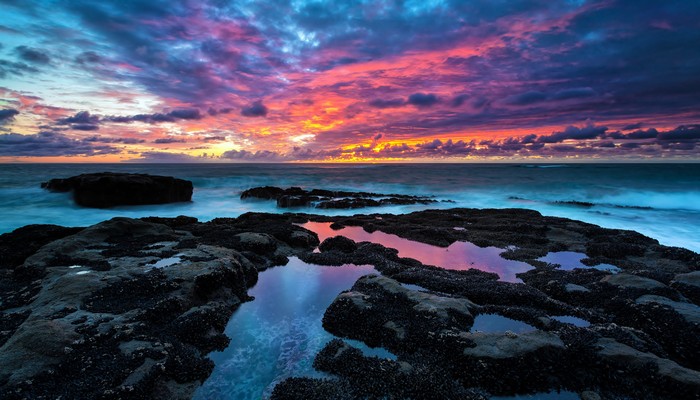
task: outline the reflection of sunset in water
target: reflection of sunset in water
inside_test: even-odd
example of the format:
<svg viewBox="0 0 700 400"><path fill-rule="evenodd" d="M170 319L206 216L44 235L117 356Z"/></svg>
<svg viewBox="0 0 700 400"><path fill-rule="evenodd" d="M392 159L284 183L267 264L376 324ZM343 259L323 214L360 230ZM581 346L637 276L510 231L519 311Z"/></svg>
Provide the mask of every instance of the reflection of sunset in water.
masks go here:
<svg viewBox="0 0 700 400"><path fill-rule="evenodd" d="M330 223L308 222L300 225L318 234L320 242L327 238L340 235L347 237L357 242L366 241L380 244L386 247L397 249L400 257L407 257L415 259L426 265L432 265L453 270L466 270L473 268L483 271L497 273L502 281L511 282L523 282L514 275L534 268L530 265L523 262L504 259L500 254L505 250L497 247L479 247L469 242L455 242L446 248L431 245L402 238L398 236L378 231L371 233L367 232L361 227L348 227L338 230L330 229Z"/></svg>

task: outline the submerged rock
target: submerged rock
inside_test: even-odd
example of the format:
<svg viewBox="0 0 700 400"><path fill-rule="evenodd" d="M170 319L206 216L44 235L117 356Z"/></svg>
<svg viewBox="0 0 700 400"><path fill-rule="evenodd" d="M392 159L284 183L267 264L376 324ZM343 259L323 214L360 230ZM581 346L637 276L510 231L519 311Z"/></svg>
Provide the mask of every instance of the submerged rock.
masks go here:
<svg viewBox="0 0 700 400"><path fill-rule="evenodd" d="M192 182L171 177L142 174L116 173L105 172L101 173L84 174L64 179L52 179L41 184L42 188L56 192L72 192L74 201L79 205L86 207L105 208L122 205L136 205L159 204L191 201L193 190Z"/></svg>

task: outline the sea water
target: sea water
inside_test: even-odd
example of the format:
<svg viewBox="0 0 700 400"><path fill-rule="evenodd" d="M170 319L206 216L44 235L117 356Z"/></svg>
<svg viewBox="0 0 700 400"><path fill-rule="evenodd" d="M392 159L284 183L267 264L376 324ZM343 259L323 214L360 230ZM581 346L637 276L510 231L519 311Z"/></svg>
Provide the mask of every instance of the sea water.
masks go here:
<svg viewBox="0 0 700 400"><path fill-rule="evenodd" d="M272 268L260 273L258 282L249 292L256 300L242 304L230 320L225 331L232 341L224 351L211 353L210 358L217 364L212 374L196 392L195 400L252 400L269 397L275 385L288 377L330 377L312 368L315 355L334 337L322 328L322 318L326 309L341 291L350 289L359 277L376 272L372 266L347 265L336 267L312 265L292 257L287 265ZM361 342L345 339L350 344L361 349L368 356L396 359L394 355L381 348L369 348Z"/></svg>
<svg viewBox="0 0 700 400"><path fill-rule="evenodd" d="M269 212L291 211L277 208L273 201L240 200L240 193L247 188L266 185L435 196L435 200L451 200L455 203L440 202L432 204L346 210L301 209L305 211L333 215L361 213L403 213L432 208L468 207L479 208L527 208L536 210L545 215L577 219L610 228L631 229L659 240L662 244L684 247L700 252L700 164L356 164L2 164L0 168L0 234L28 224L48 223L69 226L85 226L117 216L137 217L190 215L205 221L218 217L234 217L248 211ZM54 178L69 177L77 174L104 171L144 173L173 176L193 181L195 189L192 202L163 205L88 209L75 206L68 193L51 193L40 188L41 182Z"/></svg>

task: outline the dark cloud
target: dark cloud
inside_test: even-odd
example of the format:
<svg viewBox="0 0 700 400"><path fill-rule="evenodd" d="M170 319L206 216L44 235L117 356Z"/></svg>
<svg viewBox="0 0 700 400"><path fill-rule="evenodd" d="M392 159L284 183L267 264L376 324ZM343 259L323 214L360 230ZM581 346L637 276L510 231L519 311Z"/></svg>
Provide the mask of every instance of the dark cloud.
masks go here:
<svg viewBox="0 0 700 400"><path fill-rule="evenodd" d="M121 149L106 145L97 145L92 142L74 139L60 133L47 131L43 131L33 135L24 135L13 133L0 135L0 156L19 157L74 156L90 156L121 153Z"/></svg>
<svg viewBox="0 0 700 400"><path fill-rule="evenodd" d="M267 107L263 105L261 101L256 101L249 106L242 109L241 115L248 117L263 117L267 115L268 111Z"/></svg>
<svg viewBox="0 0 700 400"><path fill-rule="evenodd" d="M191 108L182 108L180 109L176 109L167 114L170 116L177 119L192 120L197 120L203 117L200 113L199 109Z"/></svg>
<svg viewBox="0 0 700 400"><path fill-rule="evenodd" d="M8 76L8 75L23 76L27 74L34 74L40 71L36 68L21 62L16 62L4 60L0 60L0 78L4 78Z"/></svg>
<svg viewBox="0 0 700 400"><path fill-rule="evenodd" d="M271 151L266 150L262 150L253 152L245 150L231 150L223 153L221 156L222 159L234 160L249 161L283 161L284 159L279 153Z"/></svg>
<svg viewBox="0 0 700 400"><path fill-rule="evenodd" d="M544 101L547 97L545 93L538 91L529 91L527 92L510 96L506 98L504 102L509 105L517 105L519 106L524 105L528 105L538 103Z"/></svg>
<svg viewBox="0 0 700 400"><path fill-rule="evenodd" d="M38 49L32 48L25 46L15 46L15 51L22 60L30 63L37 64L49 64L51 60L45 50Z"/></svg>
<svg viewBox="0 0 700 400"><path fill-rule="evenodd" d="M100 126L99 127L100 119L98 116L90 114L90 112L86 111L81 111L72 116L67 117L56 120L56 125L70 125L71 129L83 131L92 131L99 130Z"/></svg>
<svg viewBox="0 0 700 400"><path fill-rule="evenodd" d="M89 111L81 111L70 117L62 118L59 119L55 122L59 125L78 124L93 124L91 125L99 124L100 118L95 115L91 115Z"/></svg>
<svg viewBox="0 0 700 400"><path fill-rule="evenodd" d="M526 144L535 143L537 136L536 134L531 134L524 136L520 141L521 143Z"/></svg>
<svg viewBox="0 0 700 400"><path fill-rule="evenodd" d="M453 107L458 107L462 105L470 96L466 94L461 94L454 97L453 98L450 103Z"/></svg>
<svg viewBox="0 0 700 400"><path fill-rule="evenodd" d="M166 113L144 114L140 114L128 116L107 116L102 118L103 121L122 123L139 122L151 123L172 122L179 120L196 120L204 118L204 116L199 109L193 108L179 108Z"/></svg>
<svg viewBox="0 0 700 400"><path fill-rule="evenodd" d="M575 140L594 139L604 135L608 128L603 126L596 126L591 124L581 128L573 126L569 126L563 131L557 132L547 135L539 136L538 141L542 143L556 143L568 140Z"/></svg>
<svg viewBox="0 0 700 400"><path fill-rule="evenodd" d="M648 139L658 137L659 133L656 129L652 128L645 130L637 130L626 134L620 138L627 139Z"/></svg>
<svg viewBox="0 0 700 400"><path fill-rule="evenodd" d="M207 136L203 138L200 140L207 141L225 141L227 140L225 136Z"/></svg>
<svg viewBox="0 0 700 400"><path fill-rule="evenodd" d="M588 87L578 88L565 89L557 92L550 97L555 100L564 100L581 98L592 97L598 95L592 88Z"/></svg>
<svg viewBox="0 0 700 400"><path fill-rule="evenodd" d="M418 107L428 107L432 106L438 102L438 98L435 94L415 93L409 96L407 103L411 104Z"/></svg>
<svg viewBox="0 0 700 400"><path fill-rule="evenodd" d="M186 154L154 151L142 152L139 158L128 160L128 162L162 163L197 163L207 161L206 157L197 157Z"/></svg>
<svg viewBox="0 0 700 400"><path fill-rule="evenodd" d="M100 55L93 51L87 51L78 55L75 59L76 63L85 65L86 64L92 64L99 63L102 61L102 57Z"/></svg>
<svg viewBox="0 0 700 400"><path fill-rule="evenodd" d="M181 139L169 137L167 138L159 138L154 140L153 143L160 144L180 143L184 143L188 142L184 139Z"/></svg>
<svg viewBox="0 0 700 400"><path fill-rule="evenodd" d="M597 147L604 148L615 148L616 146L614 142L610 141L603 141L605 142L600 142L594 145Z"/></svg>
<svg viewBox="0 0 700 400"><path fill-rule="evenodd" d="M212 116L215 116L221 114L226 114L231 112L232 110L233 112L233 108L226 108L216 109L212 107L210 107L207 111L208 114Z"/></svg>
<svg viewBox="0 0 700 400"><path fill-rule="evenodd" d="M71 129L83 131L92 131L99 130L99 125L93 124L71 124Z"/></svg>
<svg viewBox="0 0 700 400"><path fill-rule="evenodd" d="M0 112L0 125L4 124L13 120L15 116L19 114L19 111L14 109L1 109Z"/></svg>
<svg viewBox="0 0 700 400"><path fill-rule="evenodd" d="M398 98L394 98L392 99L374 99L368 103L371 107L383 109L388 108L392 108L401 107L405 105L404 99Z"/></svg>
<svg viewBox="0 0 700 400"><path fill-rule="evenodd" d="M638 123L630 124L623 127L622 130L625 131L632 130L636 130L641 129L644 124L640 122Z"/></svg>
<svg viewBox="0 0 700 400"><path fill-rule="evenodd" d="M143 143L146 141L143 139L136 138L116 137L93 136L81 140L84 142L111 143L130 144L138 144Z"/></svg>
<svg viewBox="0 0 700 400"><path fill-rule="evenodd" d="M670 131L662 132L657 135L657 139L661 141L683 141L700 140L700 124L696 124L692 125L682 125Z"/></svg>
<svg viewBox="0 0 700 400"><path fill-rule="evenodd" d="M620 148L625 149L635 149L640 147L641 146L637 143L633 142L626 142L621 144L620 143Z"/></svg>

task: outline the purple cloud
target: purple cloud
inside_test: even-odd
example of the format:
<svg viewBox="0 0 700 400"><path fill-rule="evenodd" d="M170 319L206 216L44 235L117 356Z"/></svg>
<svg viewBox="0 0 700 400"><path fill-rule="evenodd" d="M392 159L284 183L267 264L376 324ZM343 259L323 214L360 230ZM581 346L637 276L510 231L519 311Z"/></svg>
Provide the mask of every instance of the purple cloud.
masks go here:
<svg viewBox="0 0 700 400"><path fill-rule="evenodd" d="M248 117L263 117L267 116L268 111L267 107L263 105L261 101L256 101L249 106L242 109L241 115Z"/></svg>

